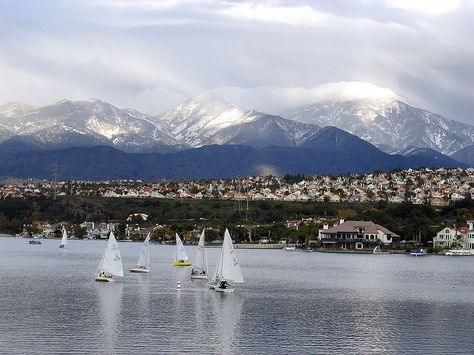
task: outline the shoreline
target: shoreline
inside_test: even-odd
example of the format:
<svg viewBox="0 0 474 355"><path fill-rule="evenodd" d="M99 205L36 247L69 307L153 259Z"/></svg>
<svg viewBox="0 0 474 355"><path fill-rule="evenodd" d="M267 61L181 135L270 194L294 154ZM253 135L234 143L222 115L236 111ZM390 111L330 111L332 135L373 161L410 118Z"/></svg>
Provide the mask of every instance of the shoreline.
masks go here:
<svg viewBox="0 0 474 355"><path fill-rule="evenodd" d="M374 254L372 250L353 250L331 249L297 249L295 250L290 250L287 252L325 253L329 254L333 253L342 254ZM289 246L294 246L291 244L258 244L244 243L240 244L236 243L234 245L235 249L262 250L283 250ZM0 234L0 238L31 239L34 237L29 237L17 236L9 234ZM410 253L400 250L388 250L385 255L404 255ZM108 239L85 239L74 238L68 240L93 241L105 241ZM118 242L135 243L143 243L143 240L118 240ZM223 244L206 244L205 248L221 248ZM151 244L158 245L173 246L176 244L170 243L159 244L151 242ZM42 240L61 240L61 238L38 238ZM444 253L431 253L427 255L444 255ZM195 246L198 244L185 244L185 246Z"/></svg>

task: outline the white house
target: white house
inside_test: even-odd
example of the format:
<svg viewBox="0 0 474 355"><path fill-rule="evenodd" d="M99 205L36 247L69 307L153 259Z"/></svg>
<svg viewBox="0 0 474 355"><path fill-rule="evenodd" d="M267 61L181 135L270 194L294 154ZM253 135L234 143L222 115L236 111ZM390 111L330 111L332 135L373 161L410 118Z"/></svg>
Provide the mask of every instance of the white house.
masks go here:
<svg viewBox="0 0 474 355"><path fill-rule="evenodd" d="M468 227L468 231L467 229L466 237L465 248L470 249L474 249L474 220L469 220L467 221Z"/></svg>
<svg viewBox="0 0 474 355"><path fill-rule="evenodd" d="M468 227L462 227L456 230L456 229L448 227L444 228L436 234L436 235L433 239L433 247L450 248L454 242L457 242L458 246L461 246L465 249L474 249L474 220L467 220Z"/></svg>
<svg viewBox="0 0 474 355"><path fill-rule="evenodd" d="M433 247L448 248L456 241L460 241L462 239L462 235L460 235L459 231L455 229L450 227L446 227L439 231L433 239Z"/></svg>

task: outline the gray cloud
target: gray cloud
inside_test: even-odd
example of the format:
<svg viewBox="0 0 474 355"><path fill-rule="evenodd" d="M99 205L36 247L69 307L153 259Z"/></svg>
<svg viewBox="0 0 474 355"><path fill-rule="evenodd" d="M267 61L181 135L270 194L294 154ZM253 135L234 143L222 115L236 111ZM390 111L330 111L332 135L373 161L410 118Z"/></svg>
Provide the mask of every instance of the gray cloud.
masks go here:
<svg viewBox="0 0 474 355"><path fill-rule="evenodd" d="M146 0L20 1L5 0L0 6L0 102L19 100L37 104L44 104L66 98L98 97L122 107L129 106L154 114L171 107L187 97L203 91L219 92L236 103L247 107L277 112L286 105L303 104L317 98L316 89L329 82L367 82L392 90L411 104L420 106L456 119L474 124L474 88L472 84L474 78L473 1L400 0L266 1L170 0L160 1Z"/></svg>

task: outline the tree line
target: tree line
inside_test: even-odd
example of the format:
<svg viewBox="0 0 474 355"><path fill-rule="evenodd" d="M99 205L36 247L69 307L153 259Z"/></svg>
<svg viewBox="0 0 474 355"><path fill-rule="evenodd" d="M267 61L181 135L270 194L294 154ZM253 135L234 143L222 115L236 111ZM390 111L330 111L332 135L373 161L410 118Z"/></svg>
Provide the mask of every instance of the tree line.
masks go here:
<svg viewBox="0 0 474 355"><path fill-rule="evenodd" d="M68 196L55 199L44 197L36 197L28 199L16 199L10 198L0 199L0 233L19 234L25 225L29 225L34 221L58 223L63 221L77 225L84 221L125 223L126 219L133 213L143 213L149 216L148 221L133 220L129 223L167 226L161 233L162 237L174 236L174 232L185 233L208 226L211 230L220 231L225 228L230 228L237 240L248 241L257 241L263 239L301 241L313 238L321 226L320 224L303 223L297 230L285 228L283 224L286 220L306 218L333 220L341 218L356 220L370 220L386 227L406 239L431 240L437 231L447 225L463 226L466 220L474 218L474 201L469 198L441 207L426 205L415 205L410 203L392 204L383 201L375 203L361 204L313 202L250 201L247 210L246 204L227 200L182 200ZM213 239L213 232L209 232L209 238Z"/></svg>

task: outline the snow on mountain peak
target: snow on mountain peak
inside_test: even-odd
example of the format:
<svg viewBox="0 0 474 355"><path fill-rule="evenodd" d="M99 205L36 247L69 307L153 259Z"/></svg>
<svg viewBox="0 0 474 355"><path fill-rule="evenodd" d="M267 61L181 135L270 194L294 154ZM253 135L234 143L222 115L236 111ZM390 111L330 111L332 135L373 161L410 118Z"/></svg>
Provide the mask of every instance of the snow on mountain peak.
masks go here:
<svg viewBox="0 0 474 355"><path fill-rule="evenodd" d="M173 109L163 113L156 118L157 122L167 125L169 134L184 142L193 146L201 145L205 140L220 129L243 122L246 118L245 116L246 112L237 106L229 103L222 99L209 93L203 93L193 97L182 103Z"/></svg>
<svg viewBox="0 0 474 355"><path fill-rule="evenodd" d="M327 101L305 106L283 113L283 117L308 123L312 123L321 126L335 126L356 135L365 140L380 147L384 146L386 151L396 151L411 145L418 147L424 147L434 149L446 154L451 154L474 141L474 127L454 121L422 109L417 108L391 97L382 97L377 99L369 98L341 101Z"/></svg>
<svg viewBox="0 0 474 355"><path fill-rule="evenodd" d="M244 112L240 108L235 105L231 104L220 98L212 94L205 92L190 98L175 108L174 112L179 112L184 115L189 116L196 115L201 116L210 116L217 117L222 115L226 111L230 112L234 112L234 116L240 115L241 116ZM229 117L230 113L227 117Z"/></svg>
<svg viewBox="0 0 474 355"><path fill-rule="evenodd" d="M46 105L49 106L54 106L66 104L72 103L72 101L67 99L64 99L60 100L50 105Z"/></svg>
<svg viewBox="0 0 474 355"><path fill-rule="evenodd" d="M9 102L0 106L0 117L5 117L9 118L14 117L21 115L23 115L32 111L36 108L35 107L25 103L21 102Z"/></svg>

